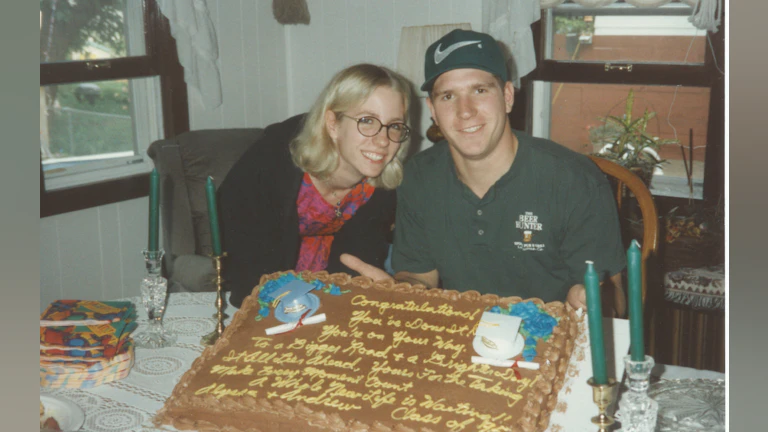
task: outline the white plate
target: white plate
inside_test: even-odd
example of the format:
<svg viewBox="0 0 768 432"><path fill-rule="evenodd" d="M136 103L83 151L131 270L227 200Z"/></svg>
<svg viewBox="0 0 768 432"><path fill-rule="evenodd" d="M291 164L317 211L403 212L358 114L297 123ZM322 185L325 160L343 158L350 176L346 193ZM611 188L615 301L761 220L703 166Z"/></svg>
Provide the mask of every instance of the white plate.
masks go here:
<svg viewBox="0 0 768 432"><path fill-rule="evenodd" d="M45 412L44 415L45 418L52 417L57 421L61 429L66 432L79 430L84 423L85 419L84 411L76 404L70 400L59 396L47 395L40 395L40 400L44 407Z"/></svg>

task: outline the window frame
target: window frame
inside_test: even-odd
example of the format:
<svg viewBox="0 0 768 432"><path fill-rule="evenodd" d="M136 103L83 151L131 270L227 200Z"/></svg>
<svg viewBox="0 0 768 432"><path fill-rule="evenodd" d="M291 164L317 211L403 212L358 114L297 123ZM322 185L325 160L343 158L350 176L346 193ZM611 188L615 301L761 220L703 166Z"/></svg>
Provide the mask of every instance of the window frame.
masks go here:
<svg viewBox="0 0 768 432"><path fill-rule="evenodd" d="M163 117L163 136L167 139L189 130L188 98L183 68L179 62L175 41L172 37L168 20L162 15L155 0L142 0L146 55L103 60L88 60L40 64L40 86L109 80L159 77L161 106ZM42 158L40 164L40 218L148 196L149 186L149 173L138 174L71 187L46 191Z"/></svg>
<svg viewBox="0 0 768 432"><path fill-rule="evenodd" d="M707 42L704 64L638 63L631 62L632 72L605 70L605 63L595 62L568 62L549 59L545 59L546 41L543 10L541 19L532 24L532 29L537 66L531 73L521 79L521 103L525 105L512 119L513 123L524 127L529 134L532 130L533 100L533 82L603 84L653 85L708 87L710 92L703 192L703 200L708 201L716 201L725 194L725 91L725 76L718 71L718 66L725 72L725 56L724 52L726 27L724 3L721 24L717 33L707 32L712 44L712 50ZM635 14L642 13L642 9L632 6ZM718 64L716 66L712 51L714 49ZM584 7L584 14L588 14L592 10Z"/></svg>

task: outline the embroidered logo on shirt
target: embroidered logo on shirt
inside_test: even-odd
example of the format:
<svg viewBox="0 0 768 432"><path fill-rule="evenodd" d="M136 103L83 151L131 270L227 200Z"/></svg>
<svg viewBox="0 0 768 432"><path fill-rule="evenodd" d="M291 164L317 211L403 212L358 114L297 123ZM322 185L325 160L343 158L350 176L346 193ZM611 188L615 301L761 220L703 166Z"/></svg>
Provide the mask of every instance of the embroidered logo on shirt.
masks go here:
<svg viewBox="0 0 768 432"><path fill-rule="evenodd" d="M525 212L525 214L519 215L515 225L522 236L522 241L515 241L514 243L520 250L527 251L543 251L545 247L545 244L533 242L537 233L543 230L543 224L539 220L537 215L535 215L531 212Z"/></svg>

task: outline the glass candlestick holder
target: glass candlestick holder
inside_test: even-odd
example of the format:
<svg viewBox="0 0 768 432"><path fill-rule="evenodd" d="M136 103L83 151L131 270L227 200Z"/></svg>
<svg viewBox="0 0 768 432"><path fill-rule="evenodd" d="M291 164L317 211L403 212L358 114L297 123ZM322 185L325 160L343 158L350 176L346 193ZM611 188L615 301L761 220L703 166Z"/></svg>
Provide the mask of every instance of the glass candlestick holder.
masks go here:
<svg viewBox="0 0 768 432"><path fill-rule="evenodd" d="M142 302L147 311L148 317L148 327L142 332L133 337L136 347L145 348L160 348L172 345L177 340L174 335L165 330L162 322L165 309L167 292L167 279L161 275L162 259L164 251L160 249L156 251L143 250L146 267L146 272L140 284Z"/></svg>
<svg viewBox="0 0 768 432"><path fill-rule="evenodd" d="M619 409L615 417L622 423L622 432L653 432L656 426L658 407L658 403L647 395L649 384L650 374L655 362L651 356L646 355L644 361L633 361L630 355L626 355L624 360L628 381L628 391L623 394L619 403Z"/></svg>

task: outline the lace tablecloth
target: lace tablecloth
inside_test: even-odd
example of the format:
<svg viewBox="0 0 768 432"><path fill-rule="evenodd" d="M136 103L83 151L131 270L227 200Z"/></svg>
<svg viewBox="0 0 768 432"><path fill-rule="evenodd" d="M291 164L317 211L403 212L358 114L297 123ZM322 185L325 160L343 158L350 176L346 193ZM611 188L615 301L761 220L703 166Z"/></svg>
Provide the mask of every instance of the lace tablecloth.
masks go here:
<svg viewBox="0 0 768 432"><path fill-rule="evenodd" d="M192 363L202 352L204 348L200 343L201 337L215 330L215 293L174 293L169 295L168 304L163 325L178 336L177 341L172 347L157 349L135 349L135 363L128 377L122 380L87 389L55 389L41 388L41 394L59 395L72 400L84 410L86 419L80 431L97 432L161 431L152 425L151 418L160 409L182 375L190 368ZM147 323L146 309L137 307L139 326L135 333L142 332ZM228 305L224 312L234 315L235 309ZM126 299L140 305L139 297ZM231 321L231 317L224 321L226 325Z"/></svg>
<svg viewBox="0 0 768 432"><path fill-rule="evenodd" d="M205 348L199 343L202 336L215 330L215 293L172 293L169 297L164 323L167 328L178 336L177 342L171 347L159 349L135 349L135 365L127 378L89 389L55 389L41 388L41 393L61 396L71 400L85 411L85 422L80 431L97 432L162 431L151 424L152 416L160 409L178 381ZM592 399L591 389L585 382L591 375L591 361L585 317L581 324L583 331L577 342L564 386L560 392L558 405L551 418L549 431L595 431L589 419L598 413ZM606 340L606 349L614 354L614 363L608 365L609 375L621 377L623 373L623 356L629 348L628 320L605 320L606 332L614 336ZM139 307L139 333L147 324L146 311ZM234 316L235 309L228 305L224 312ZM127 299L140 304L136 297ZM224 321L229 324L231 317Z"/></svg>

